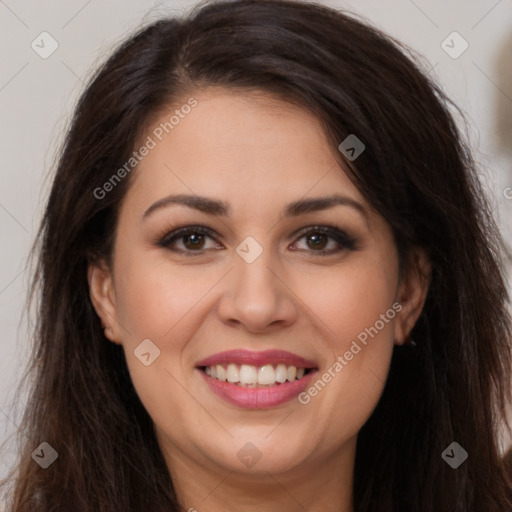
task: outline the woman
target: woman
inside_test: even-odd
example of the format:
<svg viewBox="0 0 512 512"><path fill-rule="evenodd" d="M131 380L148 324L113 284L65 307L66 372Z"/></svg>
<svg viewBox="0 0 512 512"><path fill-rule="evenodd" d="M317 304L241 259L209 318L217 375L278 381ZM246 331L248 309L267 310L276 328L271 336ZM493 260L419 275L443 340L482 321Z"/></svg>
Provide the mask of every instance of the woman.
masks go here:
<svg viewBox="0 0 512 512"><path fill-rule="evenodd" d="M24 446L12 495L12 511L294 510L359 512L414 511L509 511L512 506L511 486L496 439L510 396L510 324L500 261L501 244L468 150L449 113L449 99L423 74L397 42L349 16L318 5L286 1L241 1L206 3L186 19L161 19L127 40L100 69L80 99L64 146L41 227L39 261L40 311L30 375L36 375L23 425Z"/></svg>

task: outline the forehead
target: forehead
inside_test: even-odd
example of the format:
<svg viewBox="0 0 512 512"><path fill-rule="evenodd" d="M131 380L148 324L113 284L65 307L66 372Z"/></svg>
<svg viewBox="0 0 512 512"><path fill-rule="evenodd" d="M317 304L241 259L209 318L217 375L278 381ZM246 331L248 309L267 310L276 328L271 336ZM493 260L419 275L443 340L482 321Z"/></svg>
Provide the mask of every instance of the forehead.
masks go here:
<svg viewBox="0 0 512 512"><path fill-rule="evenodd" d="M193 95L196 104L191 108L184 108L190 101L184 100L164 109L155 116L137 146L150 145L151 149L136 167L134 180L125 200L130 203L151 202L168 193L182 193L214 196L246 206L256 201L271 203L292 201L309 194L316 195L338 191L365 202L359 192L346 175L328 142L319 120L307 110L276 99L262 92L234 92L219 88L211 88Z"/></svg>

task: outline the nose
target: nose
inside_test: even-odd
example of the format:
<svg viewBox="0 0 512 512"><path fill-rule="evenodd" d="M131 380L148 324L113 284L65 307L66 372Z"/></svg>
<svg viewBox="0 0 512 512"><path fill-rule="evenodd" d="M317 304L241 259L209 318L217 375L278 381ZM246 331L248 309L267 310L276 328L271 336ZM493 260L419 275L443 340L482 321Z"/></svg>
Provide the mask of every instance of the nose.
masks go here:
<svg viewBox="0 0 512 512"><path fill-rule="evenodd" d="M248 263L237 256L235 262L235 267L224 284L225 289L218 306L218 314L222 321L230 326L242 328L251 333L265 333L292 325L298 318L298 307L297 300L280 266L272 264L265 250L255 262Z"/></svg>

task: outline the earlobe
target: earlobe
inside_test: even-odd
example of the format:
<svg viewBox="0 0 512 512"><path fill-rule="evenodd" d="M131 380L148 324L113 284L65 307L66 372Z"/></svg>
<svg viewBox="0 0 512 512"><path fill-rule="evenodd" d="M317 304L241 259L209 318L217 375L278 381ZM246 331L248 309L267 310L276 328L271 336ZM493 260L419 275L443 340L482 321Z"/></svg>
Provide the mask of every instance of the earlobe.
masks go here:
<svg viewBox="0 0 512 512"><path fill-rule="evenodd" d="M396 317L394 334L395 344L402 345L408 341L411 332L418 319L421 314L429 289L431 278L431 264L424 250L418 248L412 251L409 262L398 287L397 300L400 304L402 308Z"/></svg>
<svg viewBox="0 0 512 512"><path fill-rule="evenodd" d="M120 343L119 329L118 326L114 286L111 272L105 264L89 264L88 271L88 280L90 297L94 308L101 321L105 336L108 339L116 343Z"/></svg>

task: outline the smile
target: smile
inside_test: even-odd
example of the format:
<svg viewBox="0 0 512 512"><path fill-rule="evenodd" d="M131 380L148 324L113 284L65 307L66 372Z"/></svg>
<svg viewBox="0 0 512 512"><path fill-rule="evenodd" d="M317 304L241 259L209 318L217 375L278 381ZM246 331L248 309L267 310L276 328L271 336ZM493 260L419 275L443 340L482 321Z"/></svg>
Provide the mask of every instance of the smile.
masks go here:
<svg viewBox="0 0 512 512"><path fill-rule="evenodd" d="M263 352L256 352L244 350L234 350L213 355L199 362L196 366L211 391L231 404L242 408L263 409L279 406L293 399L307 387L313 375L318 369L316 363L291 353L278 350L271 350Z"/></svg>

